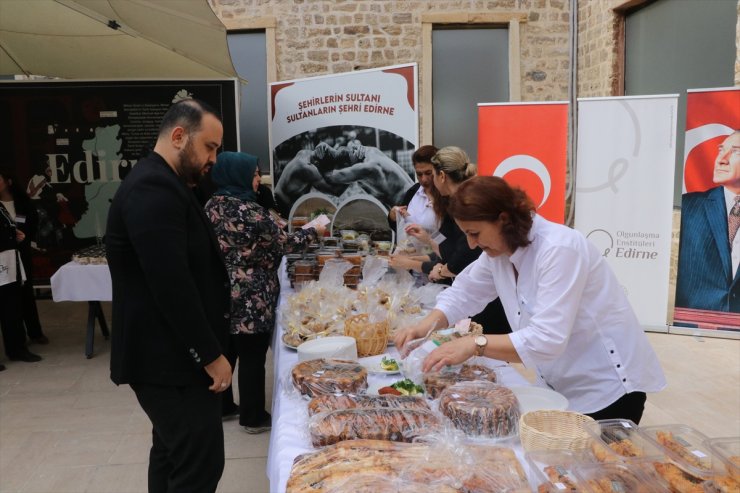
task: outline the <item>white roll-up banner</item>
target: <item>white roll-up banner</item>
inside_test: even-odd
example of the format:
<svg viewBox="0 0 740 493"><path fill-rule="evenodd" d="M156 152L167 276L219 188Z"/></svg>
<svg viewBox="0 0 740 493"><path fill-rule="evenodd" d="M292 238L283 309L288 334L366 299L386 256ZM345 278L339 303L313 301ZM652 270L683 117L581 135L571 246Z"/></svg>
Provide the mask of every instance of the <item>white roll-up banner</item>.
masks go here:
<svg viewBox="0 0 740 493"><path fill-rule="evenodd" d="M641 324L648 330L667 331L667 314L672 225L672 213L676 142L677 95L582 99L578 100L578 133L575 214L575 228L584 233L603 253L624 289Z"/></svg>

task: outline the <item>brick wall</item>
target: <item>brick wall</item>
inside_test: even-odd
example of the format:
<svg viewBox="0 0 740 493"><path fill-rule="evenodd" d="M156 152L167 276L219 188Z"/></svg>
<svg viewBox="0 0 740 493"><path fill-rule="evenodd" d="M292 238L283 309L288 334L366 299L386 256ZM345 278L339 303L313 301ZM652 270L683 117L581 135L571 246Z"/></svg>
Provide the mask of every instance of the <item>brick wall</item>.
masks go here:
<svg viewBox="0 0 740 493"><path fill-rule="evenodd" d="M422 63L422 15L428 13L458 12L487 14L496 13L526 13L528 18L520 30L520 50L521 94L523 100L566 100L569 75L568 40L569 0L436 0L414 1L364 0L209 0L214 11L224 22L258 17L273 16L276 20L276 67L278 81L412 62Z"/></svg>

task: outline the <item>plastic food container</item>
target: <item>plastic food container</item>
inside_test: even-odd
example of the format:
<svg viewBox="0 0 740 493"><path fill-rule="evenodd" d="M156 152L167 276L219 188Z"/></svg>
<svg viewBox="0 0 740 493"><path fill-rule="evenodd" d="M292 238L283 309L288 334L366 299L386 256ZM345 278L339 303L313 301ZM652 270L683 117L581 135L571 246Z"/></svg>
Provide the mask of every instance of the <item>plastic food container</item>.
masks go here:
<svg viewBox="0 0 740 493"><path fill-rule="evenodd" d="M534 474L533 481L535 486L539 487L544 484L543 490L569 492L575 488L578 481L574 472L575 465L593 463L593 457L589 454L582 451L578 452L567 450L546 450L544 451L534 451L526 453L525 458Z"/></svg>
<svg viewBox="0 0 740 493"><path fill-rule="evenodd" d="M329 250L321 250L316 253L317 264L322 267L327 261L331 259L338 258L337 251L335 250L327 251Z"/></svg>
<svg viewBox="0 0 740 493"><path fill-rule="evenodd" d="M574 467L574 473L577 480L577 490L592 493L608 492L613 493L659 493L670 492L665 487L651 480L638 466L622 463L605 463L603 464L579 464Z"/></svg>
<svg viewBox="0 0 740 493"><path fill-rule="evenodd" d="M697 478L708 479L715 475L721 468L714 457L715 455L709 446L705 443L708 439L705 435L686 425L675 424L677 425L663 425L640 428L640 432L646 436L666 454L668 458L684 471Z"/></svg>
<svg viewBox="0 0 740 493"><path fill-rule="evenodd" d="M649 458L657 460L665 460L665 454L657 445L640 432L636 424L630 420L618 419L589 422L583 424L584 429L591 435L592 440L589 449L598 462L610 462Z"/></svg>
<svg viewBox="0 0 740 493"><path fill-rule="evenodd" d="M324 237L323 239L322 237L322 242L325 247L337 247L339 243L339 238L335 237Z"/></svg>
<svg viewBox="0 0 740 493"><path fill-rule="evenodd" d="M723 437L709 439L705 442L715 454L715 455L721 462L727 473L737 481L740 482L740 437Z"/></svg>
<svg viewBox="0 0 740 493"><path fill-rule="evenodd" d="M302 284L310 281L315 280L315 276L313 273L305 274L301 274L297 273L295 274L294 283L297 284Z"/></svg>
<svg viewBox="0 0 740 493"><path fill-rule="evenodd" d="M392 243L389 241L376 241L375 243L375 247L379 254L381 253L379 252L387 252L389 253L392 247Z"/></svg>
<svg viewBox="0 0 740 493"><path fill-rule="evenodd" d="M340 230L340 233L342 240L352 240L352 241L356 240L358 236L358 232L354 230Z"/></svg>
<svg viewBox="0 0 740 493"><path fill-rule="evenodd" d="M299 228L308 223L309 221L308 217L304 216L294 216L291 220L291 224L294 229Z"/></svg>
<svg viewBox="0 0 740 493"><path fill-rule="evenodd" d="M360 276L361 275L345 274L344 277L344 284L348 286L357 286L359 282Z"/></svg>
<svg viewBox="0 0 740 493"><path fill-rule="evenodd" d="M312 275L314 271L314 262L309 261L305 260L297 260L294 264L294 270L296 275L301 274L308 274Z"/></svg>
<svg viewBox="0 0 740 493"><path fill-rule="evenodd" d="M348 254L345 254L341 257L345 260L351 263L356 266L360 266L362 261L362 256L358 253L352 253Z"/></svg>

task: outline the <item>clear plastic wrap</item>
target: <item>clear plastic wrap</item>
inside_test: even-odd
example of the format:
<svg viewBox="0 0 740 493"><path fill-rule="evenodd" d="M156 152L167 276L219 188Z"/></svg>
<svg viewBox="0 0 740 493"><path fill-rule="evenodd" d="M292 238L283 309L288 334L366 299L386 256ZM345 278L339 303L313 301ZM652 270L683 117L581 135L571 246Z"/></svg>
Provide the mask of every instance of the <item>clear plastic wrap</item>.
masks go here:
<svg viewBox="0 0 740 493"><path fill-rule="evenodd" d="M319 277L319 283L323 285L332 286L340 286L344 284L344 276L349 270L353 268L353 263L339 258L328 259L324 264Z"/></svg>
<svg viewBox="0 0 740 493"><path fill-rule="evenodd" d="M498 380L496 369L485 365L481 358L473 358L461 365L446 367L438 372L425 373L422 378L423 384L428 397L432 399L438 398L447 387L462 382L483 381L495 384Z"/></svg>
<svg viewBox="0 0 740 493"><path fill-rule="evenodd" d="M440 412L450 420L456 428L471 436L500 439L509 438L517 433L520 414L519 403L514 393L506 387L489 381L465 381L447 387L440 393L439 408Z"/></svg>
<svg viewBox="0 0 740 493"><path fill-rule="evenodd" d="M315 359L301 362L294 366L291 372L292 383L301 394L311 397L324 394L345 393L361 393L367 389L367 371L361 364L352 361L333 359Z"/></svg>
<svg viewBox="0 0 740 493"><path fill-rule="evenodd" d="M651 480L636 466L623 463L605 463L601 464L583 464L574 466L574 472L577 479L577 491L584 491L592 493L659 493L668 492L668 490Z"/></svg>
<svg viewBox="0 0 740 493"><path fill-rule="evenodd" d="M379 474L378 471L351 475L350 477L339 477L335 476L328 478L322 482L323 492L328 493L401 493L456 493L458 490L445 484L431 484L395 477L390 478L383 474Z"/></svg>
<svg viewBox="0 0 740 493"><path fill-rule="evenodd" d="M576 465L593 462L592 456L584 453L566 450L545 450L526 453L526 459L535 475L533 481L537 487L537 493L573 493L579 491L577 485L578 480L575 475L574 470Z"/></svg>
<svg viewBox="0 0 740 493"><path fill-rule="evenodd" d="M422 410L430 410L429 406L423 396L368 395L364 394L350 394L340 395L328 394L315 397L308 403L308 410L309 416L337 410L361 408L378 408L399 409Z"/></svg>
<svg viewBox="0 0 740 493"><path fill-rule="evenodd" d="M428 410L381 408L353 408L326 412L314 415L309 420L308 427L312 443L316 447L330 445L344 440L363 439L386 440L404 442L410 442L419 435L439 431L440 420L435 414Z"/></svg>
<svg viewBox="0 0 740 493"><path fill-rule="evenodd" d="M740 489L740 482L731 476L718 476L706 481L702 485L703 489L703 493L737 493Z"/></svg>
<svg viewBox="0 0 740 493"><path fill-rule="evenodd" d="M444 285L435 283L429 283L417 288L415 293L417 298L422 306L429 307L435 307L437 296L448 287Z"/></svg>
<svg viewBox="0 0 740 493"><path fill-rule="evenodd" d="M361 286L370 287L376 286L381 279L388 271L388 260L389 259L375 256L367 256L362 269L362 277Z"/></svg>
<svg viewBox="0 0 740 493"><path fill-rule="evenodd" d="M720 462L706 442L708 438L703 434L693 428L683 425L663 425L659 426L641 427L640 432L646 436L665 452L670 459L685 472L696 478L709 479L722 470Z"/></svg>
<svg viewBox="0 0 740 493"><path fill-rule="evenodd" d="M332 279L341 277L340 270L332 274L333 267L329 267L326 279L305 283L300 291L288 297L285 303L280 306L282 323L284 330L282 340L287 346L295 348L303 342L320 337L335 335L343 335L344 329L344 321L352 312L352 305L357 295L351 290L339 283L332 283Z"/></svg>
<svg viewBox="0 0 740 493"><path fill-rule="evenodd" d="M707 444L722 462L728 475L732 477L735 481L740 482L740 437L723 437L719 438L714 438L707 440Z"/></svg>
<svg viewBox="0 0 740 493"><path fill-rule="evenodd" d="M459 327L447 328L433 327L425 337L411 341L403 348L407 355L404 358L404 373L413 380L420 381L424 378L423 369L423 363L427 356L437 347L445 342L462 337L482 334L482 326L476 323L472 323L469 319L464 319L464 321L458 322Z"/></svg>
<svg viewBox="0 0 740 493"><path fill-rule="evenodd" d="M583 424L584 429L591 435L592 439L589 449L598 462L611 462L628 460L632 458L643 459L654 459L660 461L665 460L665 453L649 439L645 435L641 434L636 424L630 420L622 419L613 419L588 422Z"/></svg>
<svg viewBox="0 0 740 493"><path fill-rule="evenodd" d="M372 440L355 440L340 442L313 453L298 458L294 464L287 485L287 493L379 493L387 492L422 493L486 493L495 492L522 493L530 491L524 472L511 449L464 444L444 434L424 443L401 443Z"/></svg>

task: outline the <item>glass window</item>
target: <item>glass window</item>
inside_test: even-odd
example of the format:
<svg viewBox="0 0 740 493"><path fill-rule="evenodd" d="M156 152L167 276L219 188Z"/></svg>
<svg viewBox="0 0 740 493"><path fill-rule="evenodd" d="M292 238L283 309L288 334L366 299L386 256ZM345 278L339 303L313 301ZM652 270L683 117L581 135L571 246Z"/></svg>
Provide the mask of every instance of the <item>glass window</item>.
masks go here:
<svg viewBox="0 0 740 493"><path fill-rule="evenodd" d="M686 89L733 86L737 13L737 0L659 0L627 15L625 25L625 95L681 94L678 105L677 145L674 204L680 205L686 111Z"/></svg>
<svg viewBox="0 0 740 493"><path fill-rule="evenodd" d="M228 34L228 42L233 64L239 76L247 80L248 84L240 84L240 111L239 118L240 150L258 156L260 164L260 170L263 175L269 175L270 171L268 132L266 43L265 32L261 31L237 32Z"/></svg>
<svg viewBox="0 0 740 493"><path fill-rule="evenodd" d="M432 68L434 145L440 148L449 145L455 145L464 149L475 163L477 161L478 111L477 104L483 102L504 102L509 100L508 61L508 28L434 28L432 35Z"/></svg>

